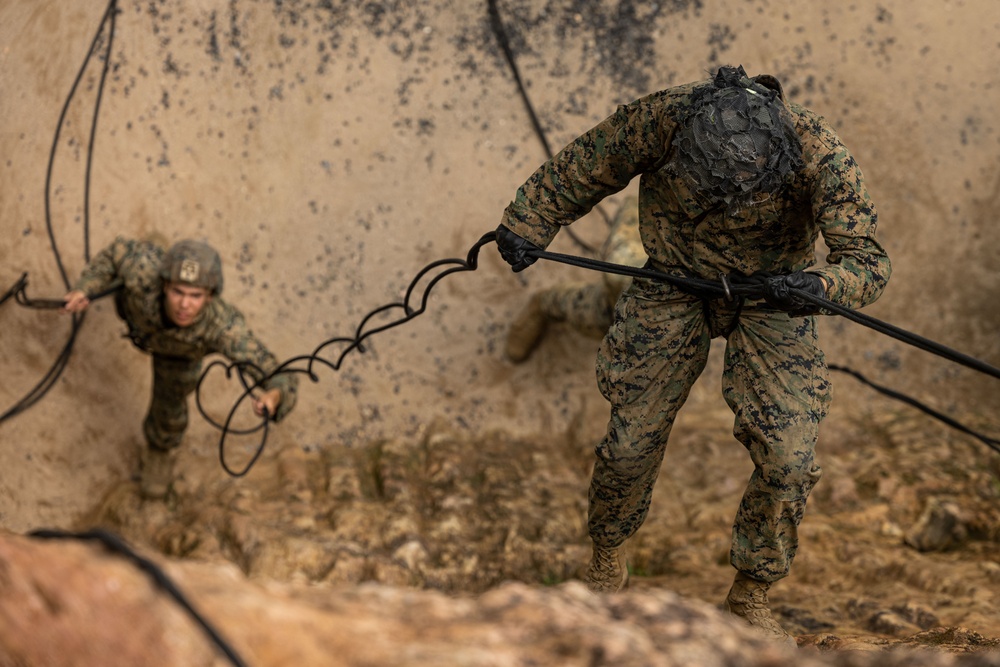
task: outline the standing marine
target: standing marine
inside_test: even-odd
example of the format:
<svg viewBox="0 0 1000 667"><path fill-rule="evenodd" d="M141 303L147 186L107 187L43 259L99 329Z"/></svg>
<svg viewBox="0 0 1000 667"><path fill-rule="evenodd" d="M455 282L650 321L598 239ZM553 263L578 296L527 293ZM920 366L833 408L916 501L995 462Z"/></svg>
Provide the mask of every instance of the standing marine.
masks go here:
<svg viewBox="0 0 1000 667"><path fill-rule="evenodd" d="M598 446L589 492L588 530L594 546L586 580L594 592L616 592L627 586L626 542L644 522L674 419L706 363L711 340L725 339L723 396L734 414L734 434L755 464L733 522L730 561L737 572L725 602L729 610L766 634L794 646L794 641L773 617L767 600L770 585L787 576L798 547L798 531L808 496L822 473L814 455L819 426L829 409L830 385L824 355L817 342L816 309L792 289L857 309L878 299L890 276L890 261L876 237L877 214L858 164L824 117L785 99L779 81L770 75L748 76L742 67L724 66L710 79L663 90L626 104L538 168L517 191L497 230L498 251L517 273L535 262L530 251L546 248L560 229L588 213L599 202L639 177L639 230L650 269L677 276L760 280L767 297L758 300L721 298L689 292L663 281L635 277L615 305L613 321L599 348L596 364L598 387L612 407L607 432ZM820 233L829 249L825 265L817 266L816 247Z"/></svg>
<svg viewBox="0 0 1000 667"><path fill-rule="evenodd" d="M255 383L278 368L277 360L249 329L242 313L219 296L223 286L221 259L212 247L200 241L183 240L166 250L157 243L120 238L95 256L64 300L66 312L81 312L89 306L90 296L105 291L120 281L122 287L115 295L117 312L128 328L128 336L137 347L152 356L153 382L151 405L142 426L147 446L142 457L141 495L149 499L165 498L173 478L173 460L188 425L188 398L198 385L204 356L218 353L239 364ZM280 421L295 405L298 380L292 373L278 373L264 382L252 403L255 413Z"/></svg>

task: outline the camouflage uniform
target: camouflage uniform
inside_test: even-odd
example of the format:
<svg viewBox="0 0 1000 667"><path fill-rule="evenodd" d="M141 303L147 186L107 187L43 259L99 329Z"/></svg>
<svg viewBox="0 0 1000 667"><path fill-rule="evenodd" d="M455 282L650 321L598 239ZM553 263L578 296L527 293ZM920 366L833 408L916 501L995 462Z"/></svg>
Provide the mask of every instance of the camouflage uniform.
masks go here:
<svg viewBox="0 0 1000 667"><path fill-rule="evenodd" d="M830 389L824 357L817 343L814 317L795 317L757 302L737 303L699 298L664 283L635 279L616 304L613 323L601 345L596 364L599 388L612 405L608 431L599 446L590 491L589 531L596 546L617 548L643 523L674 418L705 365L711 338L726 338L723 394L735 417L734 435L746 447L755 466L734 522L730 559L737 570L767 583L786 576L797 549L797 529L809 494L822 472L813 458L819 423L827 413ZM570 144L528 178L504 213L502 224L524 239L546 248L561 227L585 215L595 204L639 178L639 229L650 268L671 274L717 280L720 275L795 272L815 265L815 245L821 232L830 251L827 266L811 269L826 280L828 299L854 309L872 303L883 290L890 273L889 259L875 237L877 215L857 163L823 117L782 99L802 143L804 166L789 185L760 203L735 210L712 204L669 166L678 116L691 106L691 91L710 82L696 82L656 92L624 106ZM753 80L781 92L775 78L761 75Z"/></svg>
<svg viewBox="0 0 1000 667"><path fill-rule="evenodd" d="M117 279L123 280L123 289L116 294L117 313L128 325L130 337L135 345L153 357L153 394L149 412L144 422L144 433L150 447L160 450L169 450L179 445L188 424L187 398L197 386L204 356L218 352L234 362L250 362L269 374L278 366L277 360L251 332L240 311L217 296L211 299L192 325L179 328L166 318L163 303L163 283L159 269L166 250L155 244L118 237L110 246L100 252L85 269L74 288L88 294L94 294L107 288ZM274 419L281 420L295 405L298 380L294 374L278 374L263 385L265 389L279 389L283 396Z"/></svg>

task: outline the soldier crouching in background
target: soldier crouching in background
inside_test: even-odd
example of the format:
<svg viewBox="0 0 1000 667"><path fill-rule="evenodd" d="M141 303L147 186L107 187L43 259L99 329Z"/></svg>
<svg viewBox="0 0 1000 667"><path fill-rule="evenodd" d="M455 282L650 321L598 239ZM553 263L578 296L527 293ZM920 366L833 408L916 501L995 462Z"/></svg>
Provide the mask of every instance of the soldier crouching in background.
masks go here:
<svg viewBox="0 0 1000 667"><path fill-rule="evenodd" d="M597 340L602 340L612 323L615 303L631 282L632 278L625 275L603 272L597 280L585 283L563 284L538 291L532 296L510 325L505 347L506 356L515 363L521 363L528 358L544 337L550 323L563 323L584 335ZM599 259L608 263L643 268L648 258L644 250L639 232L638 200L634 195L624 199L611 223L608 236L600 250Z"/></svg>
<svg viewBox="0 0 1000 667"><path fill-rule="evenodd" d="M153 387L150 408L143 425L147 446L142 457L141 493L147 499L164 499L173 479L174 450L180 445L188 423L187 398L197 388L204 356L218 352L234 362L253 365L245 371L258 382L257 369L268 375L278 367L277 359L250 331L241 312L220 298L223 282L221 261L217 252L204 242L182 240L166 251L156 243L118 238L91 261L65 299L64 312L79 313L90 305L89 295L98 294L120 280L123 285L116 295L116 310L129 328L128 335L136 346L153 357ZM267 380L253 402L254 412L281 421L295 405L298 379L291 373L281 373Z"/></svg>

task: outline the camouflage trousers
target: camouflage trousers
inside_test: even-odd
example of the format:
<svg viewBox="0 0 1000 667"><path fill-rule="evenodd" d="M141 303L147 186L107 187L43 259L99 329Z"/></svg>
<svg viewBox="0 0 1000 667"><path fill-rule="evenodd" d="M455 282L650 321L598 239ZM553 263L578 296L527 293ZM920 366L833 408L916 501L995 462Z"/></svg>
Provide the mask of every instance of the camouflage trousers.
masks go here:
<svg viewBox="0 0 1000 667"><path fill-rule="evenodd" d="M809 494L822 473L813 456L819 424L828 411L830 388L824 355L818 347L815 319L746 306L735 323L736 306L720 300L705 302L666 284L637 278L616 304L613 324L601 344L596 365L599 388L612 406L607 434L596 449L597 458L589 492L589 532L595 544L614 548L632 536L645 520L673 422L696 379L704 370L712 337L727 337L722 387L724 397L735 416L734 435L745 446L755 467L739 506L732 531L731 562L736 569L756 579L773 582L787 575L798 546L797 531Z"/></svg>
<svg viewBox="0 0 1000 667"><path fill-rule="evenodd" d="M180 445L188 424L188 396L196 389L201 371L201 360L187 360L153 355L153 388L150 408L143 425L144 434L149 446L156 449L169 450Z"/></svg>

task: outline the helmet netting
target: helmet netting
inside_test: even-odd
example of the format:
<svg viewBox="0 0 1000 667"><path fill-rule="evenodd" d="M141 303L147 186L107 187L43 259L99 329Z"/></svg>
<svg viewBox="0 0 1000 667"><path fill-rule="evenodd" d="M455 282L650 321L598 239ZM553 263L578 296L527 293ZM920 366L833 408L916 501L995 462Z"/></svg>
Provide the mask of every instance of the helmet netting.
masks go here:
<svg viewBox="0 0 1000 667"><path fill-rule="evenodd" d="M673 168L679 175L689 178L699 191L716 201L722 201L728 206L739 206L750 202L758 195L776 192L793 172L802 166L801 145L787 112L778 98L777 92L751 80L742 68L722 67L712 83L697 89L692 93L690 110L679 118L680 127L672 141L675 152Z"/></svg>

